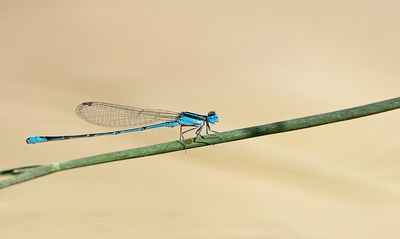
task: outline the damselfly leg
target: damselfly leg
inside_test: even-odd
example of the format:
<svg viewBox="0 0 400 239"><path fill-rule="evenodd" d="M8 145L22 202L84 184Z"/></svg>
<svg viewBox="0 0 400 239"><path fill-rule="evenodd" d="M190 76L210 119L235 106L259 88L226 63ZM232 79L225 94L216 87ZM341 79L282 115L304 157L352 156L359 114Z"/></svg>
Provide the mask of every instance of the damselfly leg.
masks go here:
<svg viewBox="0 0 400 239"><path fill-rule="evenodd" d="M206 134L211 134L208 132L217 133L219 132L212 130L209 123L207 121L206 126Z"/></svg>
<svg viewBox="0 0 400 239"><path fill-rule="evenodd" d="M193 128L183 131L182 130L184 126L185 128L185 125L181 125L180 128L180 140L184 140L184 134L193 130L197 129L199 127L195 126L188 126L186 127L191 127Z"/></svg>

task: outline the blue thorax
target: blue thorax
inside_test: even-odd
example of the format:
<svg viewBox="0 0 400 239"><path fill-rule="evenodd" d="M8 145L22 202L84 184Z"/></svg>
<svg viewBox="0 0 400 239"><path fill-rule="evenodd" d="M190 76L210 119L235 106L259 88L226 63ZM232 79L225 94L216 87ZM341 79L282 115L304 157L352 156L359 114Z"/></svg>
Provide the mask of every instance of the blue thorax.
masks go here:
<svg viewBox="0 0 400 239"><path fill-rule="evenodd" d="M217 114L213 111L212 111L207 114L209 115L201 115L189 112L183 112L178 116L177 121L180 125L191 126L202 125L204 122L213 123L213 124L218 122L218 118Z"/></svg>

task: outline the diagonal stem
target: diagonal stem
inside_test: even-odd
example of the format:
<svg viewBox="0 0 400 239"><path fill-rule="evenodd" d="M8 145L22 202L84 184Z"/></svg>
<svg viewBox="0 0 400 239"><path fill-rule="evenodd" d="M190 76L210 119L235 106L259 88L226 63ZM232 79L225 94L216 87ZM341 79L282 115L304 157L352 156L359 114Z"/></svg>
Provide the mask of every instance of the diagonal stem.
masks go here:
<svg viewBox="0 0 400 239"><path fill-rule="evenodd" d="M183 150L229 142L239 140L266 135L280 133L328 124L353 119L367 116L400 108L400 97L352 108L321 114L283 121L245 128L228 131L211 135L204 136L208 143L197 141L193 138L180 141L174 141L138 148L108 153L92 156L56 163L16 168L0 171L0 176L10 176L10 177L0 181L0 189L46 175L59 171L122 160L137 158Z"/></svg>

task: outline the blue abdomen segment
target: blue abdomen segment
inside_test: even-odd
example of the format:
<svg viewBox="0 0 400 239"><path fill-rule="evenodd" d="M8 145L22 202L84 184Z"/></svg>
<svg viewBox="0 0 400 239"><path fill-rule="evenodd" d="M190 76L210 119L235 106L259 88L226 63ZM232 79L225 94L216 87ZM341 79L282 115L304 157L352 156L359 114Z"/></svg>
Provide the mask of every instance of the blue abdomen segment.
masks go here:
<svg viewBox="0 0 400 239"><path fill-rule="evenodd" d="M47 141L46 137L40 136L32 136L34 137L30 137L26 139L26 143L29 144L33 144L38 143L47 142Z"/></svg>

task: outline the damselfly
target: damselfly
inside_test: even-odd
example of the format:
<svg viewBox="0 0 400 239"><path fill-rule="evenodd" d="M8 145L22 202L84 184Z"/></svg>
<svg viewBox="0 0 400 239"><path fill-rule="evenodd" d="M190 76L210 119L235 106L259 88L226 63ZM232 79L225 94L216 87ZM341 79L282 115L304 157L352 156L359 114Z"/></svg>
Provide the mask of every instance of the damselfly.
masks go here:
<svg viewBox="0 0 400 239"><path fill-rule="evenodd" d="M210 129L210 124L218 123L218 116L214 111L210 111L206 116L185 111L180 113L171 111L161 110L142 109L138 108L113 104L100 102L86 102L81 104L76 108L76 112L79 117L88 122L97 125L107 127L136 127L128 129L106 132L86 134L77 135L55 136L35 136L27 138L26 141L29 144L80 138L87 138L108 135L115 135L125 133L133 132L162 127L171 127L180 126L180 140L184 140L184 134L195 129L196 137L202 137L200 132L205 128L207 135L210 132L217 132ZM183 131L183 127L191 127L188 129Z"/></svg>

